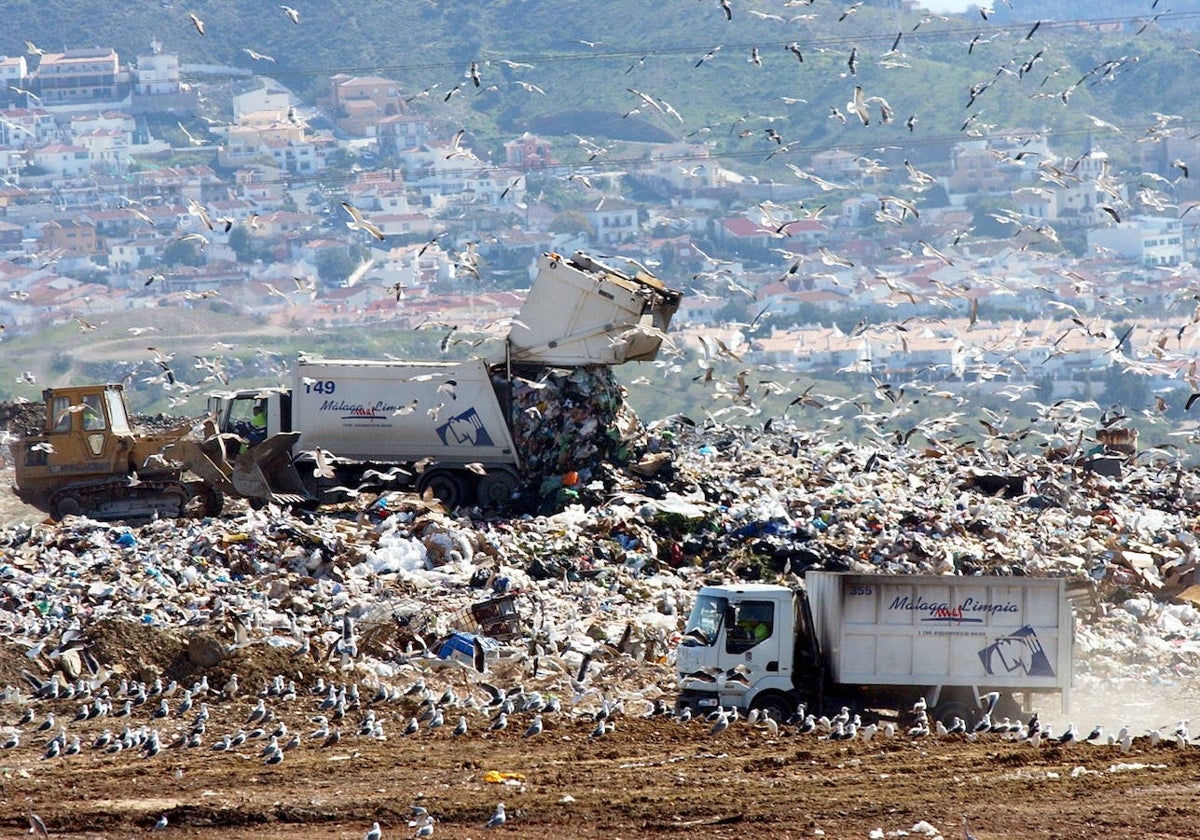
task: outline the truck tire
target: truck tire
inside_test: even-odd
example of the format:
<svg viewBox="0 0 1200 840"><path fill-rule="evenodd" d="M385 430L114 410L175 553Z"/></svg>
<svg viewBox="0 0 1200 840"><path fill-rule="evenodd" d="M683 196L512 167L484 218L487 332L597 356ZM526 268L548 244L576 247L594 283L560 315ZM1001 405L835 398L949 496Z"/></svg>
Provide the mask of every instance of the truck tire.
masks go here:
<svg viewBox="0 0 1200 840"><path fill-rule="evenodd" d="M418 483L417 490L423 496L427 490L447 508L452 509L463 505L467 500L467 487L463 476L452 470L439 469L424 474Z"/></svg>
<svg viewBox="0 0 1200 840"><path fill-rule="evenodd" d="M185 518L201 519L220 516L224 503L223 495L219 489L201 484L188 484L190 494L184 505L182 513Z"/></svg>
<svg viewBox="0 0 1200 840"><path fill-rule="evenodd" d="M499 469L487 473L479 478L477 484L477 496L479 504L486 508L502 508L509 504L518 486L517 477L507 470Z"/></svg>
<svg viewBox="0 0 1200 840"><path fill-rule="evenodd" d="M797 704L790 699L786 694L776 691L766 691L759 694L750 705L750 709L757 709L764 715L770 717L778 723L785 723L796 709Z"/></svg>
<svg viewBox="0 0 1200 840"><path fill-rule="evenodd" d="M75 496L68 493L53 500L50 513L53 519L60 521L70 515L77 515L81 514L83 509L80 500Z"/></svg>

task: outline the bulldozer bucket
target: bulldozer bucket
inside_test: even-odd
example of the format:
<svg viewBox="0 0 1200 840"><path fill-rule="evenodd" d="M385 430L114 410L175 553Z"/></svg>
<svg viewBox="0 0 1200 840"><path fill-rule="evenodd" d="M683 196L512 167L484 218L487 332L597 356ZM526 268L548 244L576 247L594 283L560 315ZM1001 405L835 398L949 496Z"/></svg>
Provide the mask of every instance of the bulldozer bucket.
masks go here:
<svg viewBox="0 0 1200 840"><path fill-rule="evenodd" d="M229 496L301 506L314 504L316 500L311 497L291 461L291 449L299 435L298 431L276 434L254 447L244 448L245 442L233 435L215 435L203 440L183 439L162 449L164 456L183 465L210 486Z"/></svg>
<svg viewBox="0 0 1200 840"><path fill-rule="evenodd" d="M235 458L230 480L237 494L246 498L273 501L277 503L303 506L316 504L317 500L310 495L292 461L292 448L299 436L300 432L281 432L242 452Z"/></svg>
<svg viewBox="0 0 1200 840"><path fill-rule="evenodd" d="M191 438L183 438L162 448L161 453L164 457L179 464L199 477L208 485L230 495L237 495L229 477L232 470L224 456L220 441L215 437L202 441Z"/></svg>

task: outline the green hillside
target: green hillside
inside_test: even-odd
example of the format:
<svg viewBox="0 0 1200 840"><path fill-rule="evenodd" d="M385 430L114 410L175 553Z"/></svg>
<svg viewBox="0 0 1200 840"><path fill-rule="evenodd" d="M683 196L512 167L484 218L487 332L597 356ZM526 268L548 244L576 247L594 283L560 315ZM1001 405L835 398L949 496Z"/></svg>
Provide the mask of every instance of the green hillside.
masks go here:
<svg viewBox="0 0 1200 840"><path fill-rule="evenodd" d="M1105 31L1081 22L1044 22L1031 36L1029 23L985 21L977 15L941 19L901 9L892 2L838 3L733 2L729 20L716 0L615 0L603 3L569 3L552 0L458 3L325 0L294 3L302 18L294 25L277 3L260 0L145 3L8 0L0 53L21 54L27 41L45 50L94 45L113 46L128 61L157 41L187 64L222 64L272 76L312 102L325 96L331 74L381 75L396 79L413 99L409 106L472 130L478 147L499 154L500 143L520 131L598 139L705 139L747 171L781 180L793 179L782 164L813 150L838 147L869 153L894 146L912 160L941 159L972 113L975 121L965 131L1028 128L1060 134L1066 146L1080 145L1095 126L1088 114L1121 127L1109 145L1128 148L1154 112L1189 115L1180 106L1198 60L1186 34L1165 25L1191 21L1191 13L1167 12L1158 26L1130 7L1128 18L1096 17ZM856 86L891 105L893 119L864 125L846 110ZM471 61L480 67L478 88L467 77ZM968 109L971 86L987 86ZM188 12L204 21L205 35L198 34ZM581 163L587 155L582 148L564 162ZM272 57L274 62L252 59L247 50Z"/></svg>

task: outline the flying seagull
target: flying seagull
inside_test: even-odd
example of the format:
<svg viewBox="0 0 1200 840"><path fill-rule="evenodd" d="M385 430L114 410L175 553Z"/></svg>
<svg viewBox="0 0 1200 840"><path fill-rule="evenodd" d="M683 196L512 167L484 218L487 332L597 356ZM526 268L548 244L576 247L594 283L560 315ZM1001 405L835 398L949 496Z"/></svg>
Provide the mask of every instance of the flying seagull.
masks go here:
<svg viewBox="0 0 1200 840"><path fill-rule="evenodd" d="M385 239L385 235L380 228L365 217L358 208L346 201L342 201L341 204L346 211L351 217L351 221L346 223L347 227L351 229L362 230L369 233L377 239L381 241Z"/></svg>

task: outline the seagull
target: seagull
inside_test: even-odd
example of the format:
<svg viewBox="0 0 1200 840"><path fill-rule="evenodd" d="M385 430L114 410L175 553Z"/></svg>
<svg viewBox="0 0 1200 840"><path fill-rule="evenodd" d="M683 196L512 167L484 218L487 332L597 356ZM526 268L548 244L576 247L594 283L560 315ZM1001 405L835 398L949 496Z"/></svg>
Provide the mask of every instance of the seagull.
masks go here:
<svg viewBox="0 0 1200 840"><path fill-rule="evenodd" d="M292 7L285 5L280 5L279 7L289 18L293 24L299 24L300 20L300 16L298 10Z"/></svg>
<svg viewBox="0 0 1200 840"><path fill-rule="evenodd" d="M379 822L373 822L371 827L365 834L363 840L381 840L382 836L381 828Z"/></svg>
<svg viewBox="0 0 1200 840"><path fill-rule="evenodd" d="M369 220L365 218L359 209L355 207L347 201L342 201L341 204L346 211L351 217L351 221L346 223L347 227L351 229L362 230L367 232L380 241L384 240L385 236L381 229Z"/></svg>
<svg viewBox="0 0 1200 840"><path fill-rule="evenodd" d="M454 157L461 156L469 156L469 152L461 148L461 141L467 129L461 127L452 137L450 143L450 152L444 157L448 160Z"/></svg>
<svg viewBox="0 0 1200 840"><path fill-rule="evenodd" d="M495 812L486 824L486 828L490 829L499 827L505 824L506 820L506 816L504 802L497 803Z"/></svg>
<svg viewBox="0 0 1200 840"><path fill-rule="evenodd" d="M196 30L201 36L205 35L205 23L194 13L189 11L188 16Z"/></svg>
<svg viewBox="0 0 1200 840"><path fill-rule="evenodd" d="M48 838L48 830L43 820L36 814L32 811L32 798L27 796L27 800L28 811L27 815L30 828L28 833L34 834L41 838Z"/></svg>

